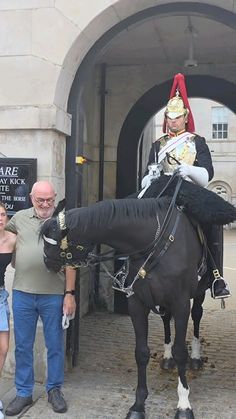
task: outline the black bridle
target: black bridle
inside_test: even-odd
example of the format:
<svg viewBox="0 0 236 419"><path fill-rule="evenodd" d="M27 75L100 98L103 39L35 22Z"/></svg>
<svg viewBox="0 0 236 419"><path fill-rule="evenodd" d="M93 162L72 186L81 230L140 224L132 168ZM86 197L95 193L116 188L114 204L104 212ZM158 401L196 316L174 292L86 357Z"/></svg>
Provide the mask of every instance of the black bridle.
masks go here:
<svg viewBox="0 0 236 419"><path fill-rule="evenodd" d="M86 267L91 264L90 260L91 256L91 250L94 246L88 245L90 246L85 246L77 242L76 243L68 239L68 230L65 219L65 210L59 212L56 218L58 226L62 236L60 243L60 252L59 257L63 260L62 267L70 266L74 268ZM80 253L80 261L73 261L73 248ZM82 256L82 261L81 259Z"/></svg>

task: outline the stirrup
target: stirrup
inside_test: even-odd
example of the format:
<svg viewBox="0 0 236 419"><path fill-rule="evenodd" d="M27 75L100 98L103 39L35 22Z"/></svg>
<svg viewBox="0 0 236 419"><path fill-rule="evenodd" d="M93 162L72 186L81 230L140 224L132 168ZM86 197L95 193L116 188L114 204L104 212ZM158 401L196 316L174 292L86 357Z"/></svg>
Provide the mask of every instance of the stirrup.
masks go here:
<svg viewBox="0 0 236 419"><path fill-rule="evenodd" d="M230 297L231 295L229 287L227 283L224 279L220 274L218 269L214 269L216 270L213 270L214 280L212 283L211 290L212 298L217 299L222 299ZM225 286L218 289L219 292L218 296L215 292L217 289L215 289L215 285L217 284L217 281L223 281L224 285Z"/></svg>

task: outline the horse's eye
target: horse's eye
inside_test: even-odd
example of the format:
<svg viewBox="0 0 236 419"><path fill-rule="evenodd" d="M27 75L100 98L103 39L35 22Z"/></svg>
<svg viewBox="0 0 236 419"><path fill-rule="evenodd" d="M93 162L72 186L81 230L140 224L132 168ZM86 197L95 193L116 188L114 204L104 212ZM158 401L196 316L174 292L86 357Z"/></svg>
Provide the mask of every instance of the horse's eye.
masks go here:
<svg viewBox="0 0 236 419"><path fill-rule="evenodd" d="M43 234L43 238L45 242L50 244L52 245L56 245L59 243L57 241L51 238L47 237L44 235Z"/></svg>

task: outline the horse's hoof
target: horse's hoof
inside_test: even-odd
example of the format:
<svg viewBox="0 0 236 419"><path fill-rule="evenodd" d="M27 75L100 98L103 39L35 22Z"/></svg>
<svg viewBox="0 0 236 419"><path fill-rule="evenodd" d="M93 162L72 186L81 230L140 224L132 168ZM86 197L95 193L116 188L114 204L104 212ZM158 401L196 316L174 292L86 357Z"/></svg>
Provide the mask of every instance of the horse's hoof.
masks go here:
<svg viewBox="0 0 236 419"><path fill-rule="evenodd" d="M129 410L129 411L125 419L145 419L145 412L141 412Z"/></svg>
<svg viewBox="0 0 236 419"><path fill-rule="evenodd" d="M202 369L203 365L203 363L202 359L190 358L189 362L189 366L191 370L198 370Z"/></svg>
<svg viewBox="0 0 236 419"><path fill-rule="evenodd" d="M171 370L175 368L176 367L176 363L174 359L172 358L163 358L160 364L160 367L164 370Z"/></svg>
<svg viewBox="0 0 236 419"><path fill-rule="evenodd" d="M194 415L192 410L188 408L186 409L177 409L175 416L175 418L173 419L194 419Z"/></svg>

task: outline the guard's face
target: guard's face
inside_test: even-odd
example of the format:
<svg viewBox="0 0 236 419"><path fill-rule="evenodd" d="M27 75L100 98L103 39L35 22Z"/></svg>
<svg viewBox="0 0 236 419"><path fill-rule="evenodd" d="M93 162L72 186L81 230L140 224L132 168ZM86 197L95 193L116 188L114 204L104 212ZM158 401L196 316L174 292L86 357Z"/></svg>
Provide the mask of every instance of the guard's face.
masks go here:
<svg viewBox="0 0 236 419"><path fill-rule="evenodd" d="M180 115L182 116L177 117L173 119L172 119L167 116L167 126L170 132L176 133L180 131L185 129L185 125L187 122L187 117L184 115Z"/></svg>

